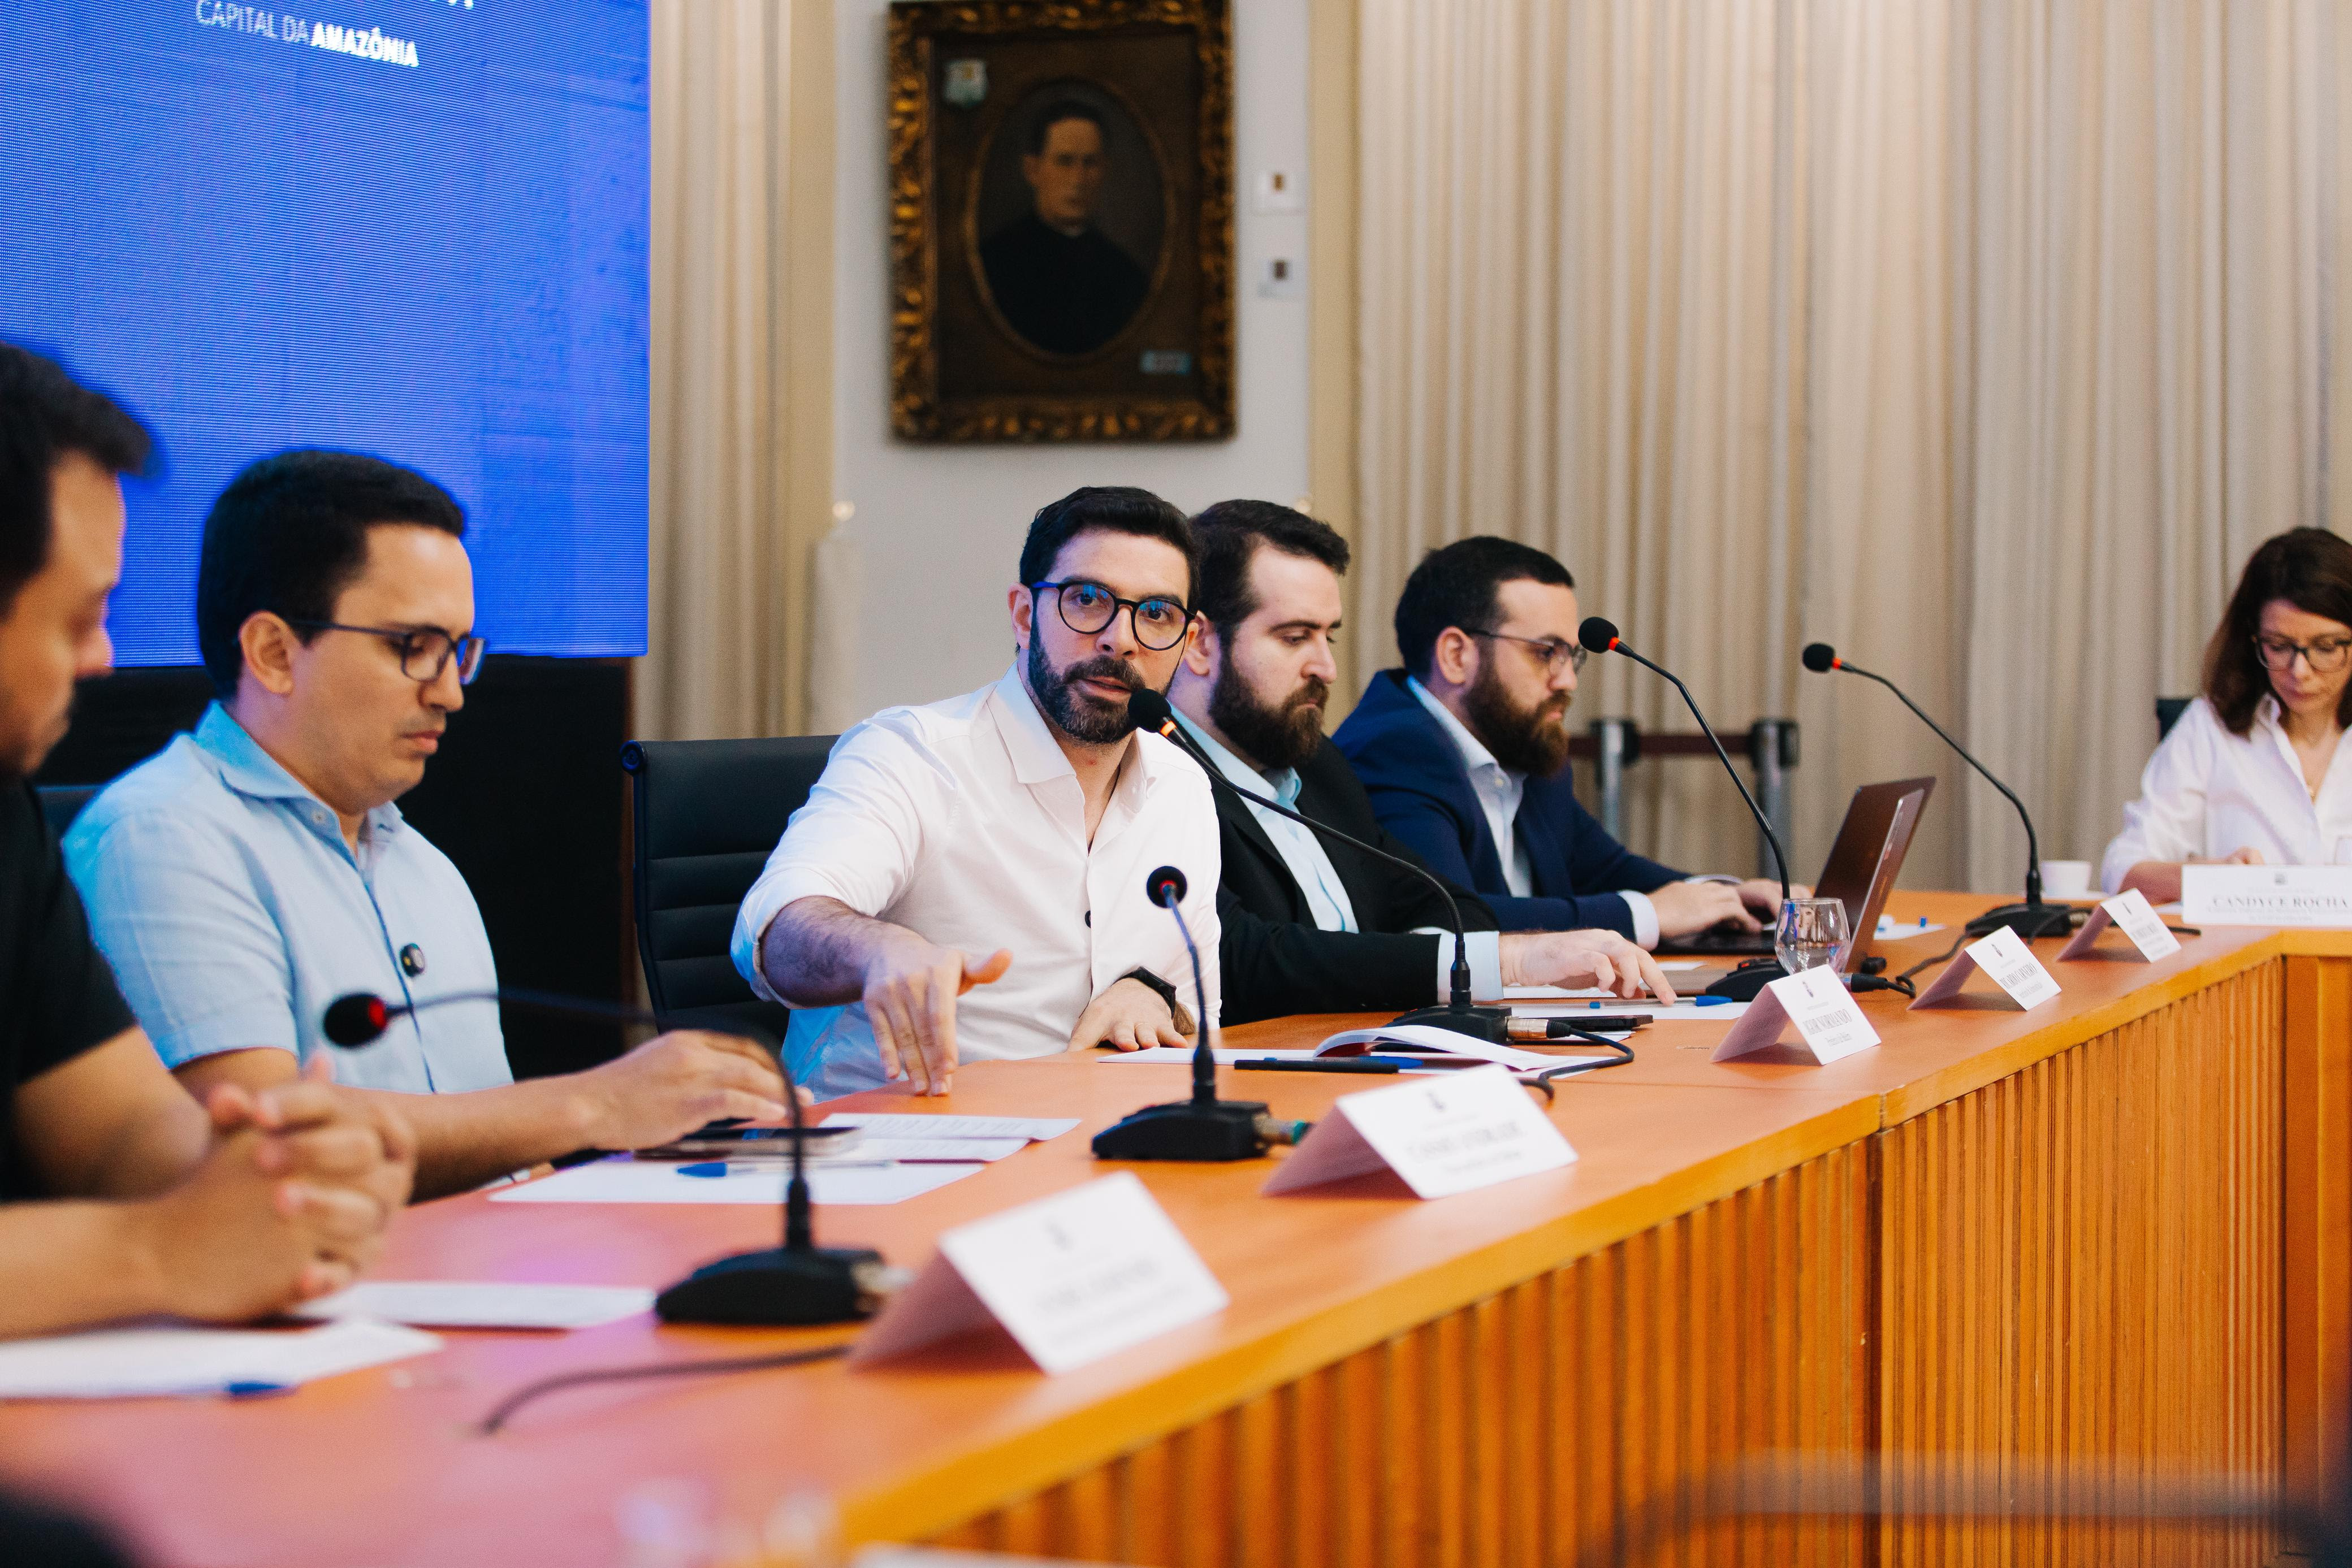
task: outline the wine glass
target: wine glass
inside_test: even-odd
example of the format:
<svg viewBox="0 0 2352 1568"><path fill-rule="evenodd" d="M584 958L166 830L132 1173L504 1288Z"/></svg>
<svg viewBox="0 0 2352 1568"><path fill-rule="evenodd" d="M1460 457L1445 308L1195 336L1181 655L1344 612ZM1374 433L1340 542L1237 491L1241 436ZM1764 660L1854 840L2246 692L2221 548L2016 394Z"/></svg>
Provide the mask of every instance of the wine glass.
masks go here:
<svg viewBox="0 0 2352 1568"><path fill-rule="evenodd" d="M1792 975L1803 969L1834 964L1841 956L1851 936L1843 901L1833 897L1784 899L1774 935L1775 953L1783 969Z"/></svg>

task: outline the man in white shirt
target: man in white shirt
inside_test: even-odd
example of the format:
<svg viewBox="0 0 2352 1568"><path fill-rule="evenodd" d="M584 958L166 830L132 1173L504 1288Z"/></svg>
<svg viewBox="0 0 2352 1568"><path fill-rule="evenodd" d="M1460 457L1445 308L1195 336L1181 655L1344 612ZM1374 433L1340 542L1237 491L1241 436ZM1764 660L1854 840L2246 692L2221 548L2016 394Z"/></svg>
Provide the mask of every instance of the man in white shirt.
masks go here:
<svg viewBox="0 0 2352 1568"><path fill-rule="evenodd" d="M889 708L846 732L740 910L731 947L736 965L760 995L803 1009L787 1041L796 1078L827 1098L905 1076L919 1093L946 1094L959 1061L1032 1057L1103 1042L1124 1048L1187 1044L1196 999L1191 963L1175 921L1145 894L1147 873L1171 863L1188 878L1181 914L1201 952L1207 1013L1218 1010L1217 819L1201 770L1160 736L1135 733L1126 702L1138 685L1164 692L1192 629L1192 535L1181 511L1141 489L1088 486L1043 508L1033 521L1007 604L1017 656L1002 679L975 692L928 706Z"/></svg>
<svg viewBox="0 0 2352 1568"><path fill-rule="evenodd" d="M1422 858L1384 829L1346 758L1323 732L1349 549L1329 526L1273 502L1221 501L1192 519L1201 561L1198 629L1170 694L1182 726L1232 784L1412 863ZM1447 898L1426 878L1323 836L1273 811L1220 794L1222 959L1227 1022L1300 1012L1411 1009L1445 999L1454 949ZM1667 998L1673 995L1654 960L1617 933L1595 929L1498 934L1489 904L1465 887L1446 884L1463 920L1475 994L1496 998L1506 984L1603 985L1630 996L1645 985Z"/></svg>

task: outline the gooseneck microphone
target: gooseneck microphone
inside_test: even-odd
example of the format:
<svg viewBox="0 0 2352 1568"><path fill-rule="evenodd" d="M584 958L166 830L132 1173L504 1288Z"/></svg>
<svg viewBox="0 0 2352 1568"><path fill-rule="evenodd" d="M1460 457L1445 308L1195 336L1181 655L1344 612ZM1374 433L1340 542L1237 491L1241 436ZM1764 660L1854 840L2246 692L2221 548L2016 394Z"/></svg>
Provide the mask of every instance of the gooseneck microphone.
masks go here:
<svg viewBox="0 0 2352 1568"><path fill-rule="evenodd" d="M1591 653L1618 653L1666 679L1676 689L1703 733L1706 736L1771 851L1784 905L1791 896L1784 852L1765 813L1760 810L1730 759L1720 740L1680 677L1634 651L1623 642L1613 622L1594 616L1582 622L1579 633L1580 643ZM1774 962L1743 965L1734 974L1707 988L1704 994L1751 1001L1769 981L1785 977L1786 971Z"/></svg>
<svg viewBox="0 0 2352 1568"><path fill-rule="evenodd" d="M1213 787L1251 806L1261 807L1424 880L1440 894L1448 911L1454 937L1454 956L1449 974L1449 999L1444 1005L1411 1010L1392 1020L1393 1024L1439 1027L1493 1043L1506 1043L1511 1013L1508 1009L1474 1006L1464 924L1457 901L1446 884L1425 867L1385 851L1276 802L1236 787L1181 727L1165 695L1141 687L1130 693L1128 714L1138 728L1158 733L1181 747L1201 766Z"/></svg>
<svg viewBox="0 0 2352 1568"><path fill-rule="evenodd" d="M1276 1123L1265 1103L1221 1101L1217 1096L1213 1015L1207 1003L1201 956L1179 905L1189 888L1182 870L1165 864L1148 874L1145 884L1146 898L1170 912L1188 949L1195 982L1197 1040L1192 1061L1192 1093L1190 1099L1145 1107L1096 1135L1090 1145L1097 1157L1108 1159L1221 1162L1259 1157L1273 1142L1296 1143L1305 1124Z"/></svg>
<svg viewBox="0 0 2352 1568"><path fill-rule="evenodd" d="M1889 690L1934 733L2010 801L2023 823L2029 845L2023 904L2000 906L1967 923L1966 932L1979 937L2006 926L2024 940L2068 934L2074 912L2070 905L2043 901L2036 833L2028 810L2018 796L1888 678L1843 661L1828 643L1813 643L1802 649L1802 666L1813 673L1844 672L1874 681Z"/></svg>
<svg viewBox="0 0 2352 1568"><path fill-rule="evenodd" d="M785 1194L783 1246L721 1258L659 1293L655 1311L667 1322L768 1325L831 1323L869 1316L880 1302L887 1270L878 1251L864 1249L822 1249L814 1245L811 1194L806 1176L803 1110L777 1042L752 1030L736 1030L772 1056L784 1081L793 1135L790 1176ZM352 993L338 998L326 1009L320 1028L329 1040L341 1048L361 1049L381 1038L394 1019L442 1005L467 1001L494 1001L558 1017L663 1027L655 1014L635 1007L530 990L503 988L436 997L415 1003L393 1004L372 993Z"/></svg>

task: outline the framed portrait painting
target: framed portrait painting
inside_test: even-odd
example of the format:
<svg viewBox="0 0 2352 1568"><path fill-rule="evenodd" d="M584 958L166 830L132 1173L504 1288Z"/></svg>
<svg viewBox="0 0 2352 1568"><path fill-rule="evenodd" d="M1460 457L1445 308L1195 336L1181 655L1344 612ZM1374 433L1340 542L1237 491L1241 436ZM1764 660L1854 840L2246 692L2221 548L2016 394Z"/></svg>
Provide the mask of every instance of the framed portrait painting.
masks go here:
<svg viewBox="0 0 2352 1568"><path fill-rule="evenodd" d="M1230 18L1225 0L898 0L889 10L893 298L892 420L899 436L939 442L1180 441L1225 438L1234 433L1234 235Z"/></svg>

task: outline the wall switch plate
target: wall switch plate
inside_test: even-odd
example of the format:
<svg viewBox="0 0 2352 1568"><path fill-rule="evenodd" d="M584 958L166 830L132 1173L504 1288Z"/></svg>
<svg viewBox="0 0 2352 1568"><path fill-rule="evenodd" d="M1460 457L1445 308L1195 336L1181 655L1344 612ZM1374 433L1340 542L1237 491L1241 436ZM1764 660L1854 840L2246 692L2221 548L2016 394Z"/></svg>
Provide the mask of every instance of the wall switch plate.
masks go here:
<svg viewBox="0 0 2352 1568"><path fill-rule="evenodd" d="M1306 196L1303 176L1293 170L1271 169L1260 172L1255 182L1252 203L1253 212L1263 214L1295 214L1306 212Z"/></svg>

